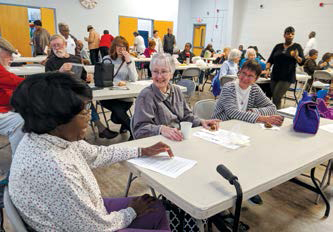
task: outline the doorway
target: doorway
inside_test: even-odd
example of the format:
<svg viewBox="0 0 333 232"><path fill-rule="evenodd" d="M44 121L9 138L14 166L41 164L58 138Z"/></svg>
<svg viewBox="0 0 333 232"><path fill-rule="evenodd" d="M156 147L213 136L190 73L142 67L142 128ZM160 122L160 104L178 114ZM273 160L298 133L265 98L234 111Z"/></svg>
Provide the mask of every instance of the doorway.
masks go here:
<svg viewBox="0 0 333 232"><path fill-rule="evenodd" d="M206 25L204 24L194 24L193 31L193 52L195 55L196 56L200 56L202 50L204 49L206 32Z"/></svg>

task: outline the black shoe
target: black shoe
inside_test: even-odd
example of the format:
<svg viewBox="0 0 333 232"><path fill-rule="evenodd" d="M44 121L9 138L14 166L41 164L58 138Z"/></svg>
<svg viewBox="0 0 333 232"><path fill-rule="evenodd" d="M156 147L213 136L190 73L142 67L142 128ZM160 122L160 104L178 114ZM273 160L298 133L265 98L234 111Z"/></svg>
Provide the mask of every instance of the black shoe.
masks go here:
<svg viewBox="0 0 333 232"><path fill-rule="evenodd" d="M127 133L128 130L122 125L121 126L119 134L120 132L120 134L125 133Z"/></svg>
<svg viewBox="0 0 333 232"><path fill-rule="evenodd" d="M249 199L250 202L254 204L261 205L263 204L263 202L260 196L258 195L256 195L252 197Z"/></svg>
<svg viewBox="0 0 333 232"><path fill-rule="evenodd" d="M119 134L116 132L112 131L107 128L105 128L100 134L99 132L99 137L101 138L105 138L110 139L114 138Z"/></svg>

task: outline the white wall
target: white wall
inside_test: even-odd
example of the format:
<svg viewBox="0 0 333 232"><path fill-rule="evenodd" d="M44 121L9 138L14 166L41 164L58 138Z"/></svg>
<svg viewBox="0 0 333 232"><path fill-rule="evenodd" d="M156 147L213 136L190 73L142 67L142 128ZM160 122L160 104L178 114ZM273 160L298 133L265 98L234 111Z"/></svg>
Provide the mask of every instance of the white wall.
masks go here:
<svg viewBox="0 0 333 232"><path fill-rule="evenodd" d="M163 0L98 0L98 5L93 9L86 9L82 7L78 0L29 0L12 0L2 1L0 0L0 3L42 7L56 8L56 17L57 23L62 22L66 22L70 27L71 33L79 39L83 40L84 36L88 36L86 29L89 24L93 25L101 35L104 29L108 29L112 35L118 35L118 16L128 16L158 20L174 21L174 33L177 34L178 16L178 0L168 0L167 3Z"/></svg>
<svg viewBox="0 0 333 232"><path fill-rule="evenodd" d="M246 48L250 45L257 45L261 53L267 58L275 45L284 41L283 34L285 28L291 25L296 29L294 42L300 43L304 49L309 34L312 30L317 32L317 41L320 59L325 52L333 52L333 45L332 41L333 35L332 25L333 19L333 5L328 5L323 7L319 7L319 1L315 0L278 0L242 0L242 6L236 9L238 15L242 15L242 19L237 24L238 30L235 34L235 45L243 43ZM264 5L263 9L260 9L260 4Z"/></svg>
<svg viewBox="0 0 333 232"><path fill-rule="evenodd" d="M224 47L228 43L227 34L227 30L229 30L228 21L228 10L229 0L179 0L178 28L179 28L177 36L177 44L182 50L185 42L193 42L193 24L206 24L206 35L205 46L209 43L213 44L214 49L220 49ZM201 23L196 22L198 17L202 19ZM219 9L219 13L217 13L216 9ZM218 25L218 28L215 28L215 25Z"/></svg>

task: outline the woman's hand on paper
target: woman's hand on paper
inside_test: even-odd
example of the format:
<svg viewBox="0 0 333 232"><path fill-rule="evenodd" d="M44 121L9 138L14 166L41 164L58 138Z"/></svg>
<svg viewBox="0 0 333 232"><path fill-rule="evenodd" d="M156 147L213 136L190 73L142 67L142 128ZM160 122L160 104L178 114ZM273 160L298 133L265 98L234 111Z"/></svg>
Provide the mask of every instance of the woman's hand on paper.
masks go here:
<svg viewBox="0 0 333 232"><path fill-rule="evenodd" d="M141 155L144 156L153 156L163 152L168 152L170 158L172 158L174 156L172 151L170 147L166 144L162 142L159 142L149 147L143 148L141 150Z"/></svg>
<svg viewBox="0 0 333 232"><path fill-rule="evenodd" d="M219 123L222 121L218 119L212 119L210 120L201 120L201 124L203 128L204 127L206 129L210 130L214 130L214 131L219 129Z"/></svg>

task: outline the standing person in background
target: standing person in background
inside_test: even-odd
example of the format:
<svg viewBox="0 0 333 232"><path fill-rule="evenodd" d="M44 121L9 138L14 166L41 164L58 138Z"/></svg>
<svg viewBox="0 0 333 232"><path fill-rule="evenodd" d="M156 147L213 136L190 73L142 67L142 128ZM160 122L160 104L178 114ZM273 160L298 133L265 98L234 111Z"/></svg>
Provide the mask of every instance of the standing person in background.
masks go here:
<svg viewBox="0 0 333 232"><path fill-rule="evenodd" d="M163 51L162 41L161 40L159 36L158 35L158 30L154 30L153 32L153 36L152 40L154 40L156 44L155 48L158 53L162 53Z"/></svg>
<svg viewBox="0 0 333 232"><path fill-rule="evenodd" d="M266 78L270 75L271 78L272 102L276 105L277 109L281 109L281 100L292 83L295 83L296 79L296 64L303 65L304 60L305 60L302 47L298 43L294 43L293 41L295 34L295 29L289 25L284 32L284 36L285 42L276 45L273 50L266 64ZM270 69L273 64L272 74L270 74Z"/></svg>
<svg viewBox="0 0 333 232"><path fill-rule="evenodd" d="M304 51L304 55L306 58L309 54L309 51L312 49L317 49L317 44L315 36L316 36L316 32L312 31L309 35L309 39L306 45L305 46Z"/></svg>
<svg viewBox="0 0 333 232"><path fill-rule="evenodd" d="M69 26L67 24L63 23L59 23L58 26L59 31L61 35L65 38L67 44L67 48L66 48L68 53L76 56L80 57L80 51L77 44L77 40L74 36L70 34Z"/></svg>
<svg viewBox="0 0 333 232"><path fill-rule="evenodd" d="M39 20L35 20L34 23L35 30L30 44L34 46L33 56L41 55L45 55L48 53L44 50L47 50L50 38L50 35L46 29L42 28L42 22Z"/></svg>
<svg viewBox="0 0 333 232"><path fill-rule="evenodd" d="M172 28L168 28L167 30L167 34L165 36L164 34L163 43L163 49L165 53L168 53L172 55L173 53L173 49L176 43L175 36L171 33L173 33Z"/></svg>
<svg viewBox="0 0 333 232"><path fill-rule="evenodd" d="M137 32L133 32L134 38L135 36L134 43L134 47L136 51L139 54L137 55L143 54L146 48L145 46L143 37Z"/></svg>
<svg viewBox="0 0 333 232"><path fill-rule="evenodd" d="M83 38L88 42L88 47L90 52L90 56L91 64L94 65L99 61L98 55L99 53L99 49L100 37L99 35L91 25L88 25L87 28L88 33L89 31L89 35L88 39L87 37Z"/></svg>
<svg viewBox="0 0 333 232"><path fill-rule="evenodd" d="M102 34L100 42L99 45L99 47L102 58L105 56L109 55L109 50L112 40L113 42L114 37L111 35L110 35L108 30L104 30L103 32L103 36Z"/></svg>

